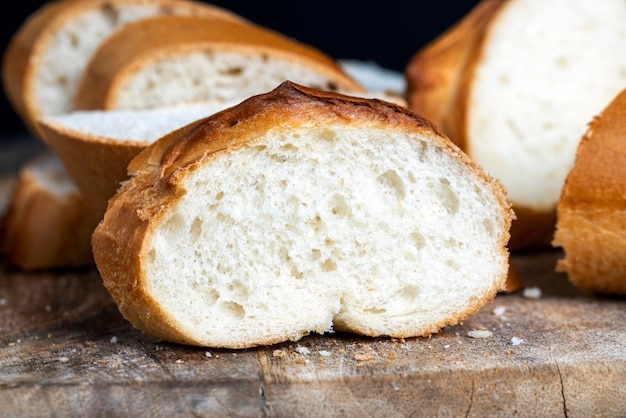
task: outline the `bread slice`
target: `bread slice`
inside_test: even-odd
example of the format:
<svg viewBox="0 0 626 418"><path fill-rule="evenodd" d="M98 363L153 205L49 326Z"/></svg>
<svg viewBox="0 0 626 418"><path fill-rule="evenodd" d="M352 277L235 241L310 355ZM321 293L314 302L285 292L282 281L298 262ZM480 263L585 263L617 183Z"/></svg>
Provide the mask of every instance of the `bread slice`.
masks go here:
<svg viewBox="0 0 626 418"><path fill-rule="evenodd" d="M370 336L412 337L429 335L476 312L504 287L508 268L508 234L512 213L502 187L425 120L402 107L382 100L353 97L285 82L271 92L249 98L238 105L188 125L154 142L129 163L130 177L109 202L109 206L92 239L95 260L103 281L124 316L137 328L157 338L189 345L240 348L297 340L311 332L347 331Z"/></svg>
<svg viewBox="0 0 626 418"><path fill-rule="evenodd" d="M574 160L577 145L586 128L586 123L604 107L626 84L626 54L622 52L626 43L626 3L622 0L556 0L546 1L524 0L496 1L484 0L466 18L414 56L406 69L408 101L410 108L428 118L491 174L503 183L517 216L512 226L510 249L514 251L549 246L553 237L556 220L556 208L564 180Z"/></svg>
<svg viewBox="0 0 626 418"><path fill-rule="evenodd" d="M575 162L567 177L557 209L557 228L553 244L564 249L565 257L557 263L557 270L566 272L571 282L583 290L606 294L626 294L626 244L623 237L623 232L626 228L623 212L626 206L626 90L623 90L600 114L592 120L585 135L579 145Z"/></svg>
<svg viewBox="0 0 626 418"><path fill-rule="evenodd" d="M1 246L3 255L11 266L25 271L92 266L94 262L91 249L91 235L100 219L94 216L93 211L82 197L58 158L54 154L46 153L34 158L26 163L21 169L10 194L3 220Z"/></svg>
<svg viewBox="0 0 626 418"><path fill-rule="evenodd" d="M145 109L199 102L215 102L246 99L250 96L269 91L285 80L320 89L337 91L361 93L366 90L342 68L337 61L318 50L267 28L254 25L245 26L224 20L208 22L206 18L186 16L164 16L140 20L124 27L106 40L94 55L84 73L76 98L77 108L82 110Z"/></svg>
<svg viewBox="0 0 626 418"><path fill-rule="evenodd" d="M46 3L25 20L11 39L3 57L2 75L4 88L13 107L32 131L36 133L34 122L40 116L62 114L74 110L74 99L82 73L93 53L103 40L117 30L130 22L156 15L185 15L204 16L247 24L247 20L227 10L200 1L182 0L59 0Z"/></svg>

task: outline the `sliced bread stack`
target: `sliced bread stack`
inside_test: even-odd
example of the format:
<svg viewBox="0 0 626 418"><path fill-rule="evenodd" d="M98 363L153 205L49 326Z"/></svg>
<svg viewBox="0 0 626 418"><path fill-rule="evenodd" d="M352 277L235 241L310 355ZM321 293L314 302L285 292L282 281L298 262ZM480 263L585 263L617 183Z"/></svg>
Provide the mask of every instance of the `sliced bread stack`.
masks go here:
<svg viewBox="0 0 626 418"><path fill-rule="evenodd" d="M586 125L626 84L626 3L622 0L552 0L548 1L522 0L497 1L484 0L468 16L414 56L406 69L407 97L410 108L431 120L476 161L504 184L517 216L512 226L510 248L513 252L550 246L556 222L556 208L565 178L573 163L578 143L586 129Z"/></svg>
<svg viewBox="0 0 626 418"><path fill-rule="evenodd" d="M39 117L67 113L75 109L75 98L82 75L92 56L103 41L126 24L152 16L182 15L203 16L211 19L245 23L245 19L229 11L203 2L190 0L59 0L46 3L26 19L11 39L3 57L2 78L5 91L13 107L22 118L26 126L36 134L34 123Z"/></svg>
<svg viewBox="0 0 626 418"><path fill-rule="evenodd" d="M129 164L130 177L114 195L93 237L94 257L104 283L124 315L136 328L165 341L202 346L240 348L296 340L312 332L344 331L371 336L413 337L430 335L473 314L504 288L508 269L508 233L512 215L503 187L435 129L431 123L400 106L388 102L311 89L287 81L269 93L251 97L237 105L168 134L144 149Z"/></svg>

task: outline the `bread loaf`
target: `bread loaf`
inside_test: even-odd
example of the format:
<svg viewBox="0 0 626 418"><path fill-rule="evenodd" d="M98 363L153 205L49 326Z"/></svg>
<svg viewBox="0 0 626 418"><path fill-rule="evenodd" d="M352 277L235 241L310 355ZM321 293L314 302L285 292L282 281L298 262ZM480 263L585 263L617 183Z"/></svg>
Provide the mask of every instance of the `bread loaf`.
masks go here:
<svg viewBox="0 0 626 418"><path fill-rule="evenodd" d="M353 97L285 82L271 92L249 98L238 105L172 132L146 148L129 163L130 176L112 199L92 239L95 260L103 281L125 318L137 328L159 339L190 345L238 348L296 340L311 332L347 331L370 336L412 337L429 335L474 313L504 288L508 267L508 234L512 213L502 187L424 119L402 107L380 100Z"/></svg>
<svg viewBox="0 0 626 418"><path fill-rule="evenodd" d="M467 17L415 55L406 69L408 101L410 108L428 118L491 174L503 183L517 216L512 225L510 247L512 251L549 247L556 223L556 207L565 178L574 160L577 145L586 128L586 123L604 107L626 84L626 30L626 3L622 0L552 0L548 1L520 0L499 1L484 0Z"/></svg>
<svg viewBox="0 0 626 418"><path fill-rule="evenodd" d="M338 62L315 48L300 43L272 30L255 25L242 25L224 20L207 22L206 18L183 16L166 16L140 20L126 26L108 38L95 53L85 71L76 98L77 108L83 110L144 109L200 102L226 102L245 99L252 95L267 92L285 80L320 89L359 93L365 92L364 88L345 72Z"/></svg>
<svg viewBox="0 0 626 418"><path fill-rule="evenodd" d="M179 14L201 16L247 23L245 19L229 11L206 3L187 0L59 0L46 3L26 19L11 39L3 57L2 75L4 88L12 106L31 130L36 133L34 122L39 116L63 114L73 110L76 91L83 71L92 55L101 42L117 30L130 22L151 16Z"/></svg>
<svg viewBox="0 0 626 418"><path fill-rule="evenodd" d="M31 160L22 167L11 192L3 222L1 242L2 252L10 266L26 271L61 268L90 266L94 264L91 248L91 235L100 219L94 216L93 212L81 195L56 156L46 153Z"/></svg>
<svg viewBox="0 0 626 418"><path fill-rule="evenodd" d="M557 209L557 227L553 245L563 248L565 257L558 262L557 270L566 272L571 282L583 290L606 294L626 294L626 247L622 233L626 225L623 214L626 203L626 110L626 90L622 90L601 113L590 122L588 129L578 147L575 162L566 179Z"/></svg>

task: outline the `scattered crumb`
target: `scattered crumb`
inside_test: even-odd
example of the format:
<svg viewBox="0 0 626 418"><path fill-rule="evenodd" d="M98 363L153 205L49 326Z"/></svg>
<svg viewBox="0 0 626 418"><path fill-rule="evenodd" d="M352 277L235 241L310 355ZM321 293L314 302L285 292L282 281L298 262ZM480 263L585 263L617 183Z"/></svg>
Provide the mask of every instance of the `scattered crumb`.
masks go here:
<svg viewBox="0 0 626 418"><path fill-rule="evenodd" d="M44 306L44 310L47 312L51 312L52 310L52 309L51 305L47 304Z"/></svg>
<svg viewBox="0 0 626 418"><path fill-rule="evenodd" d="M330 357L331 355L331 353L330 352L325 350L321 350L320 352L319 350L319 355L323 357Z"/></svg>
<svg viewBox="0 0 626 418"><path fill-rule="evenodd" d="M69 362L69 358L64 356L65 357L60 357L59 360L60 362L65 363Z"/></svg>
<svg viewBox="0 0 626 418"><path fill-rule="evenodd" d="M452 346L450 344L446 344L445 346L444 344L444 349L448 349Z"/></svg>
<svg viewBox="0 0 626 418"><path fill-rule="evenodd" d="M368 354L360 354L358 353L354 355L354 359L357 361L362 362L371 361L375 361L376 359L374 355Z"/></svg>
<svg viewBox="0 0 626 418"><path fill-rule="evenodd" d="M277 349L273 351L272 354L275 357L283 357L285 356L285 352L283 350Z"/></svg>
<svg viewBox="0 0 626 418"><path fill-rule="evenodd" d="M178 359L174 362L177 364L181 364L185 362L181 359Z"/></svg>
<svg viewBox="0 0 626 418"><path fill-rule="evenodd" d="M206 350L205 355L207 358L211 358L212 357L212 353L208 351L207 352Z"/></svg>
<svg viewBox="0 0 626 418"><path fill-rule="evenodd" d="M486 330L471 330L469 331L468 331L467 335L472 338L488 338L492 337L493 333L492 331Z"/></svg>
<svg viewBox="0 0 626 418"><path fill-rule="evenodd" d="M526 287L523 292L523 296L526 298L534 299L538 299L542 297L542 292L540 288L536 287Z"/></svg>
<svg viewBox="0 0 626 418"><path fill-rule="evenodd" d="M493 314L497 316L502 316L506 311L506 306L498 306L493 309Z"/></svg>
<svg viewBox="0 0 626 418"><path fill-rule="evenodd" d="M0 306L4 306L8 304L8 300L5 298L0 298Z"/></svg>
<svg viewBox="0 0 626 418"><path fill-rule="evenodd" d="M517 337L516 338L515 336L511 338L511 343L512 345L517 346L523 343L524 343L524 339Z"/></svg>
<svg viewBox="0 0 626 418"><path fill-rule="evenodd" d="M308 348L300 346L299 346L296 348L296 352L300 353L298 354L308 355L310 354L310 350Z"/></svg>
<svg viewBox="0 0 626 418"><path fill-rule="evenodd" d="M110 343L112 344L116 344L118 341L117 337L115 336L114 336L110 339Z"/></svg>

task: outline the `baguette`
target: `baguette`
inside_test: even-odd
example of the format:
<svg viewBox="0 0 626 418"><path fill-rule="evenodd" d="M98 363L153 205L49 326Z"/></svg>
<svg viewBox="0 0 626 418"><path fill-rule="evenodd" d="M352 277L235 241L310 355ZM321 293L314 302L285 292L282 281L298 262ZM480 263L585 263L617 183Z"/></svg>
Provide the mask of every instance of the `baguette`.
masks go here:
<svg viewBox="0 0 626 418"><path fill-rule="evenodd" d="M622 234L625 225L622 212L626 206L626 168L624 164L626 157L626 90L622 90L601 113L590 122L588 129L578 147L575 162L566 179L557 209L557 226L553 246L563 248L565 256L557 263L557 271L566 272L571 282L582 290L604 294L626 294L626 267L623 262L626 257L626 248Z"/></svg>
<svg viewBox="0 0 626 418"><path fill-rule="evenodd" d="M2 70L3 86L10 102L27 127L38 137L35 122L41 116L62 114L74 110L75 95L83 72L90 58L101 42L117 30L131 22L155 15L185 15L204 16L248 24L247 20L229 11L206 3L189 0L59 0L46 3L25 20L10 40L3 57Z"/></svg>
<svg viewBox="0 0 626 418"><path fill-rule="evenodd" d="M345 331L370 336L412 337L430 335L473 314L504 288L508 269L507 244L512 213L503 188L423 118L393 103L307 88L287 81L268 93L252 97L235 106L170 133L144 149L129 164L130 177L110 200L108 208L92 239L94 257L104 283L126 320L143 332L166 341L199 346L242 348L299 339L311 332Z"/></svg>
<svg viewBox="0 0 626 418"><path fill-rule="evenodd" d="M585 124L605 106L626 84L626 33L623 29L626 18L626 3L622 0L552 0L548 1L520 0L501 1L484 0L460 22L414 55L406 68L408 106L432 121L476 161L504 184L517 216L511 228L510 250L515 252L549 247L554 235L556 222L556 208L565 178L574 161L577 145L586 128Z"/></svg>

